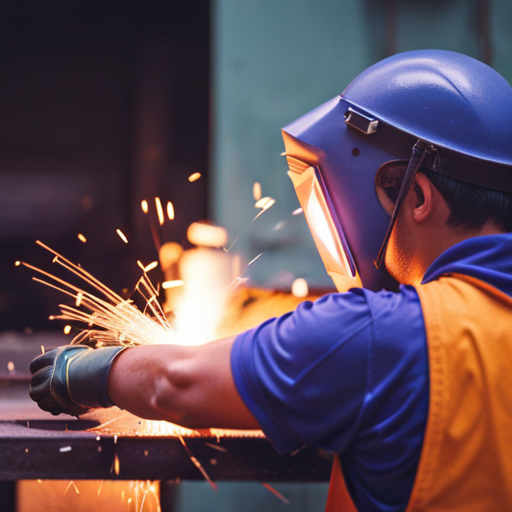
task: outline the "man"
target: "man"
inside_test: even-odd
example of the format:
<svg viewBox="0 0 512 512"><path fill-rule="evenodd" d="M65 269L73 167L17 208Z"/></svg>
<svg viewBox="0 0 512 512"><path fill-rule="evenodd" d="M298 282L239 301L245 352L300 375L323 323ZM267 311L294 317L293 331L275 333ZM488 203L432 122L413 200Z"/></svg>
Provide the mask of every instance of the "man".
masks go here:
<svg viewBox="0 0 512 512"><path fill-rule="evenodd" d="M261 428L279 451L288 452L305 445L322 447L336 453L327 509L348 510L355 505L360 511L438 510L485 511L512 510L512 394L507 378L512 368L512 89L498 73L469 57L445 51L419 51L396 55L371 67L354 80L342 94L283 129L290 174L324 264L340 292L300 305L294 313L270 320L248 332L199 347L147 346L124 350L116 347L94 350L78 346L64 347L40 356L32 363L31 395L44 409L56 414L66 412L77 415L93 407L117 405L145 418L167 420L193 428L208 427L247 429ZM377 291L387 279L381 264L402 284L398 292Z"/></svg>

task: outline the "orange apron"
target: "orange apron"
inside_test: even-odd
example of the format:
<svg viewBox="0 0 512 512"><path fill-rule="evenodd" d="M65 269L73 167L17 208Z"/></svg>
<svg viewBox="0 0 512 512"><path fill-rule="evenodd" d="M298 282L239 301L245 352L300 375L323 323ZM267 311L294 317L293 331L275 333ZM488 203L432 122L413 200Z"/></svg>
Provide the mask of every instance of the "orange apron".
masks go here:
<svg viewBox="0 0 512 512"><path fill-rule="evenodd" d="M429 413L421 456L407 512L500 512L512 510L512 298L485 282L463 275L446 276L418 287L426 329L429 359L430 387ZM328 512L351 512L356 510L345 487L338 458L336 456L326 508Z"/></svg>

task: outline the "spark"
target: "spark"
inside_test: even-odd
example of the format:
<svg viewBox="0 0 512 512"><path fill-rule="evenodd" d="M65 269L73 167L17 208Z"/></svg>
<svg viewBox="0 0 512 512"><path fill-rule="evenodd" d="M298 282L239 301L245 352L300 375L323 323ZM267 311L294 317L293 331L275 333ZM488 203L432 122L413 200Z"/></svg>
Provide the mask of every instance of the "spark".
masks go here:
<svg viewBox="0 0 512 512"><path fill-rule="evenodd" d="M87 241L86 237L82 234L80 233L77 235L79 240L84 243L88 242Z"/></svg>
<svg viewBox="0 0 512 512"><path fill-rule="evenodd" d="M103 479L100 483L100 484L97 494L99 496L101 492L104 482L104 481Z"/></svg>
<svg viewBox="0 0 512 512"><path fill-rule="evenodd" d="M116 452L114 460L114 470L116 475L118 476L120 472L120 465L119 458Z"/></svg>
<svg viewBox="0 0 512 512"><path fill-rule="evenodd" d="M72 447L70 446L67 446L59 448L59 452L64 453L72 451Z"/></svg>
<svg viewBox="0 0 512 512"><path fill-rule="evenodd" d="M211 486L215 490L219 490L215 482L213 482L200 463L196 457L192 453L186 444L181 433L178 436L187 453L187 454L192 462Z"/></svg>
<svg viewBox="0 0 512 512"><path fill-rule="evenodd" d="M70 325L66 325L63 330L64 334L66 334L66 335L70 333L72 329L72 326Z"/></svg>
<svg viewBox="0 0 512 512"><path fill-rule="evenodd" d="M24 266L40 274L49 280L33 277L35 281L52 288L76 300L77 294L82 293L81 309L64 304L59 305L62 314L52 317L57 319L77 321L90 327L82 331L70 342L74 344L90 340L101 342L104 346L117 345L131 346L158 343L170 343L177 339L176 333L166 318L165 314L157 299L157 291L147 276L143 275L136 285L135 290L146 302L145 312L141 311L130 301L122 298L81 267L74 264L38 240L38 245L55 255L54 262L82 279L86 283L96 289L104 298L93 294L43 270L23 262Z"/></svg>
<svg viewBox="0 0 512 512"><path fill-rule="evenodd" d="M119 237L127 244L128 242L128 240L124 234L120 229L116 229L116 231Z"/></svg>
<svg viewBox="0 0 512 512"><path fill-rule="evenodd" d="M71 486L73 486L75 490L76 494L79 494L79 491L77 487L73 481L70 481L64 493L65 494L67 493Z"/></svg>
<svg viewBox="0 0 512 512"><path fill-rule="evenodd" d="M158 266L158 261L153 261L153 262L149 264L145 267L143 269L144 272L146 273L154 269Z"/></svg>
<svg viewBox="0 0 512 512"><path fill-rule="evenodd" d="M75 306L78 307L82 304L81 303L83 297L83 293L79 292L78 291L76 299Z"/></svg>
<svg viewBox="0 0 512 512"><path fill-rule="evenodd" d="M162 288L164 289L168 289L176 287L179 287L184 285L184 281L182 280L169 280L171 281L166 281L162 283Z"/></svg>
<svg viewBox="0 0 512 512"><path fill-rule="evenodd" d="M201 173L197 172L195 173L194 173L188 177L189 182L193 182L201 178Z"/></svg>
<svg viewBox="0 0 512 512"><path fill-rule="evenodd" d="M45 353L45 349L43 345L41 345L41 353L44 354Z"/></svg>
<svg viewBox="0 0 512 512"><path fill-rule="evenodd" d="M273 487L270 484L262 482L262 484L261 485L277 497L284 503L287 505L290 503L290 500L287 498Z"/></svg>
<svg viewBox="0 0 512 512"><path fill-rule="evenodd" d="M169 220L174 220L175 216L174 207L172 202L168 200L167 205L167 213Z"/></svg>
<svg viewBox="0 0 512 512"><path fill-rule="evenodd" d="M259 182L255 182L253 186L253 197L255 201L257 201L261 199L262 192L260 183Z"/></svg>
<svg viewBox="0 0 512 512"><path fill-rule="evenodd" d="M15 366L13 362L11 361L10 360L7 364L7 368L10 373L14 372L15 368Z"/></svg>
<svg viewBox="0 0 512 512"><path fill-rule="evenodd" d="M243 276L249 266L261 257L263 253L260 253L248 263L242 273L237 277L234 280L228 287L228 289L233 288L235 288L241 284L247 281L248 281L249 278L244 278Z"/></svg>
<svg viewBox="0 0 512 512"><path fill-rule="evenodd" d="M204 444L215 450L225 453L228 453L228 451L225 447L219 446L221 445L205 442Z"/></svg>
<svg viewBox="0 0 512 512"><path fill-rule="evenodd" d="M42 482L42 480L41 479L37 479L37 483L41 484Z"/></svg>
<svg viewBox="0 0 512 512"><path fill-rule="evenodd" d="M262 256L263 253L261 253L259 254L248 263L246 269L249 266Z"/></svg>
<svg viewBox="0 0 512 512"><path fill-rule="evenodd" d="M274 227L274 230L277 231L285 227L287 223L287 221L280 221L282 222L278 222Z"/></svg>
<svg viewBox="0 0 512 512"><path fill-rule="evenodd" d="M275 199L274 199L270 197L264 197L260 199L255 203L255 208L260 208L264 211L268 209L275 204Z"/></svg>
<svg viewBox="0 0 512 512"><path fill-rule="evenodd" d="M294 216L299 215L303 213L303 211L302 207L300 207L298 208L292 212L292 216L293 214Z"/></svg>
<svg viewBox="0 0 512 512"><path fill-rule="evenodd" d="M148 202L146 200L142 200L141 203L141 207L144 214L147 214L149 209L148 208Z"/></svg>
<svg viewBox="0 0 512 512"><path fill-rule="evenodd" d="M21 265L21 261L16 261L15 264L15 266L20 266Z"/></svg>
<svg viewBox="0 0 512 512"><path fill-rule="evenodd" d="M160 225L163 225L164 221L164 215L161 201L159 197L155 197L155 203L157 211L159 222Z"/></svg>

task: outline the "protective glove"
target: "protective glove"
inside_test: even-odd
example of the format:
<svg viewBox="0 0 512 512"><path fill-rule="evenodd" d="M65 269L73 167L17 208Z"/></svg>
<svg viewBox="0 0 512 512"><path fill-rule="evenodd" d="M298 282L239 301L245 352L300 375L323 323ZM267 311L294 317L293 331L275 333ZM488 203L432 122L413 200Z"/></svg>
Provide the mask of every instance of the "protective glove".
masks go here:
<svg viewBox="0 0 512 512"><path fill-rule="evenodd" d="M109 398L107 391L107 381L113 361L125 347L110 347L95 349L82 345L70 345L49 350L32 361L30 365L32 376L29 391L31 398L38 403L40 408L54 415L65 413L77 416L86 412L92 408L110 407L114 405Z"/></svg>

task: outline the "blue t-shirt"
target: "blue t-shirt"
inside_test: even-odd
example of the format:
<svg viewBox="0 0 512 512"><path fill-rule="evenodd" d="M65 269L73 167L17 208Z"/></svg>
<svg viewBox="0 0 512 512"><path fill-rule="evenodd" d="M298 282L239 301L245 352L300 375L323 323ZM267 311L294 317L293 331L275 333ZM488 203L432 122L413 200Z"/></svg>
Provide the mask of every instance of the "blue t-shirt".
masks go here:
<svg viewBox="0 0 512 512"><path fill-rule="evenodd" d="M400 511L406 508L416 475L428 413L429 385L427 342L421 307L416 290L410 286L401 286L398 293L383 291L377 293L362 289L327 295L314 302L304 302L292 313L269 320L256 328L239 335L235 341L231 356L232 371L238 391L276 449L283 453L305 446L316 446L340 454L346 483L360 511ZM512 234L472 238L458 244L443 253L425 273L424 283L451 273L461 273L482 279L512 296Z"/></svg>

